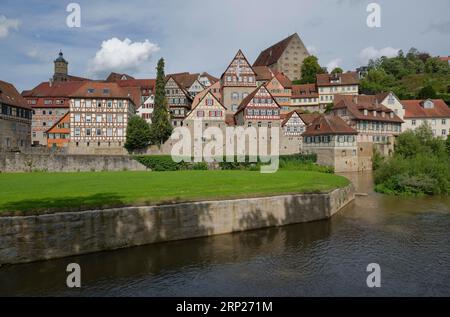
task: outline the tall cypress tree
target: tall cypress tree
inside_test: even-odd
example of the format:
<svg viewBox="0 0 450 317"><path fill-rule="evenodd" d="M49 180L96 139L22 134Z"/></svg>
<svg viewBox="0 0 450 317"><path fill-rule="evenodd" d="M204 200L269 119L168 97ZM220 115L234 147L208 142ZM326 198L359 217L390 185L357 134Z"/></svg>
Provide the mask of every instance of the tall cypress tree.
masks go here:
<svg viewBox="0 0 450 317"><path fill-rule="evenodd" d="M164 67L165 65L163 57L158 61L157 68L157 73L155 94L154 109L152 114L151 135L151 140L153 144L161 145L168 140L171 135L173 129L170 123L169 113L167 103L165 92L165 78Z"/></svg>

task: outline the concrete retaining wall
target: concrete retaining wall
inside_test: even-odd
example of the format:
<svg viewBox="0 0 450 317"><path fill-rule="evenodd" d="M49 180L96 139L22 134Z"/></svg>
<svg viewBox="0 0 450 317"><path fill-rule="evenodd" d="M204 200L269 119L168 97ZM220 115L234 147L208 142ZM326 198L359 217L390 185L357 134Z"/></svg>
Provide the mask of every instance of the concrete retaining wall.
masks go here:
<svg viewBox="0 0 450 317"><path fill-rule="evenodd" d="M25 172L40 171L57 172L112 171L130 170L137 171L146 170L146 167L128 156L118 156L106 155L102 156L94 155L77 155L55 154L35 154L13 153L0 153L0 172Z"/></svg>
<svg viewBox="0 0 450 317"><path fill-rule="evenodd" d="M210 201L159 206L119 208L114 209L20 217L0 217L0 264L28 262L128 247L160 242L207 236L261 228L306 222L329 218L345 205L354 199L354 190L352 185L345 188L335 190L329 193L289 195L258 198L217 201Z"/></svg>

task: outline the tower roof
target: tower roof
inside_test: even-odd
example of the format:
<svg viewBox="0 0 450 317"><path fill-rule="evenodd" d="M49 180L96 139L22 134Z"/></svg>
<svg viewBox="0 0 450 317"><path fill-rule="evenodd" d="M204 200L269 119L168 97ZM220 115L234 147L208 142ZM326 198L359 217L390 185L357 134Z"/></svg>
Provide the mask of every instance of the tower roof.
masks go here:
<svg viewBox="0 0 450 317"><path fill-rule="evenodd" d="M58 58L54 61L56 62L60 62L69 63L64 59L62 51L60 51L59 54Z"/></svg>

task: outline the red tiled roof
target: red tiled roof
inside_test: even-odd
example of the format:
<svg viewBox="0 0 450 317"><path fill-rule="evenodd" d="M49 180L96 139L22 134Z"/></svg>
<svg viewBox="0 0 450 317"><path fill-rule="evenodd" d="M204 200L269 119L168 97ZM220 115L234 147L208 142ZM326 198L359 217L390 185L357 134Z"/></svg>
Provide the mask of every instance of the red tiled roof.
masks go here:
<svg viewBox="0 0 450 317"><path fill-rule="evenodd" d="M442 56L444 57L439 57L440 60L443 61L449 62L450 60L450 56Z"/></svg>
<svg viewBox="0 0 450 317"><path fill-rule="evenodd" d="M86 83L82 81L74 81L72 82L54 82L51 84L48 82L43 82L31 90L22 92L22 96L27 98L54 97L67 97Z"/></svg>
<svg viewBox="0 0 450 317"><path fill-rule="evenodd" d="M273 45L266 49L261 52L256 60L253 65L254 66L269 66L277 62L289 44L292 39L296 36L296 32L290 36Z"/></svg>
<svg viewBox="0 0 450 317"><path fill-rule="evenodd" d="M90 81L92 82L83 82L82 86L69 95L69 97L102 98L125 98L129 99L133 101L133 97L131 96L130 92L125 89L121 87L116 83L106 82L96 82ZM88 92L89 89L93 89L93 92ZM106 88L107 92L104 92ZM135 106L137 106L141 103L137 103L139 104Z"/></svg>
<svg viewBox="0 0 450 317"><path fill-rule="evenodd" d="M274 77L274 73L266 66L253 66L253 69L256 74L256 80L259 81L269 81Z"/></svg>
<svg viewBox="0 0 450 317"><path fill-rule="evenodd" d="M310 125L306 129L302 136L334 135L349 135L347 134L356 135L357 131L349 126L344 120L337 116L325 115L320 115L315 119L314 119Z"/></svg>
<svg viewBox="0 0 450 317"><path fill-rule="evenodd" d="M320 116L320 114L316 113L302 113L304 114L300 114L300 117L305 124L308 125L312 123L316 118Z"/></svg>
<svg viewBox="0 0 450 317"><path fill-rule="evenodd" d="M292 83L289 78L284 75L284 73L280 72L279 72L275 74L275 76L280 83L284 88L288 89L292 88Z"/></svg>
<svg viewBox="0 0 450 317"><path fill-rule="evenodd" d="M317 86L330 86L351 85L355 85L359 83L359 79L358 74L357 72L348 72L344 73L340 73L336 74L337 78L341 79L340 80L339 82L332 83L331 80L333 75L329 74L318 74L316 75L317 81Z"/></svg>
<svg viewBox="0 0 450 317"><path fill-rule="evenodd" d="M3 81L0 80L0 102L6 104L13 106L22 108L31 109L31 108L27 103L27 102L21 95L14 86L10 83Z"/></svg>
<svg viewBox="0 0 450 317"><path fill-rule="evenodd" d="M434 107L426 110L423 106L424 100L400 100L405 109L405 113L404 117L407 118L450 118L450 109L448 105L441 99L436 99L432 100Z"/></svg>
<svg viewBox="0 0 450 317"><path fill-rule="evenodd" d="M372 95L360 95L356 96L346 95L335 95L335 103L332 109L334 110L341 109L347 109L356 119L361 120L375 121L390 122L403 123L403 121L390 109L380 104L376 96ZM373 111L377 112L376 116L373 115ZM364 114L364 110L367 110L367 115Z"/></svg>
<svg viewBox="0 0 450 317"><path fill-rule="evenodd" d="M121 80L116 83L121 87L137 87L151 89L155 87L156 83L156 79L131 79L127 80Z"/></svg>
<svg viewBox="0 0 450 317"><path fill-rule="evenodd" d="M213 76L206 72L204 72L199 76L203 77L207 77L211 84L213 84L217 82L218 80L219 82L219 79Z"/></svg>
<svg viewBox="0 0 450 317"><path fill-rule="evenodd" d="M294 110L286 114L282 114L280 115L280 119L284 119L283 120L281 124L282 127L287 123L294 113L295 113L300 116L301 112L297 110Z"/></svg>
<svg viewBox="0 0 450 317"><path fill-rule="evenodd" d="M315 84L303 84L299 85L292 85L292 94L291 98L308 98L306 97L313 98L318 98L318 93Z"/></svg>

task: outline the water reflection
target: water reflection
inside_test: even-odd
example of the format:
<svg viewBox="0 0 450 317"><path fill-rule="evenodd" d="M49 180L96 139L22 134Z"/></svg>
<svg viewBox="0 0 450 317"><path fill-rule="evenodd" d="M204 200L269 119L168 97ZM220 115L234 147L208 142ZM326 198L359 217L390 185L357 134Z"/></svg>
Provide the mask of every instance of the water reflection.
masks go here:
<svg viewBox="0 0 450 317"><path fill-rule="evenodd" d="M450 236L447 231L450 226L450 200L446 198L414 198L402 199L380 195L373 192L371 176L366 174L346 174L355 184L358 191L368 193L368 197L360 197L330 220L212 237L159 244L36 263L2 267L0 271L0 295L14 295L151 296L250 296L369 295L450 295ZM82 287L79 291L65 288L66 265L73 262L79 263L82 268ZM382 270L382 288L374 290L366 287L366 265L373 262L380 263Z"/></svg>

